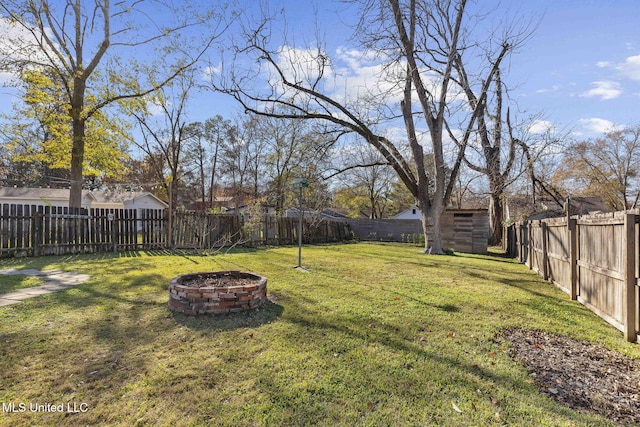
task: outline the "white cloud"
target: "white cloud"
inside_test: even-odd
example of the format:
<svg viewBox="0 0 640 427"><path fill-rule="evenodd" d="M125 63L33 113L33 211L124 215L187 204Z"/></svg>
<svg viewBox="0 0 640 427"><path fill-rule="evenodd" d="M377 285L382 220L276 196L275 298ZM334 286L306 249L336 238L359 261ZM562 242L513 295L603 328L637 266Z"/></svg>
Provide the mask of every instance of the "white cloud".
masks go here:
<svg viewBox="0 0 640 427"><path fill-rule="evenodd" d="M0 17L0 34L3 34L0 38L0 63L10 58L10 62L19 64L14 68L21 69L20 61L32 64L36 62L45 63L50 63L50 61L36 41L39 33L39 29L33 29L35 35L24 27L3 17ZM16 81L18 77L17 73L10 70L5 70L0 75L0 84L10 84ZM50 55L52 58L56 55Z"/></svg>
<svg viewBox="0 0 640 427"><path fill-rule="evenodd" d="M554 84L549 88L545 88L536 90L536 93L542 94L543 93L556 92L558 91L563 87L559 84Z"/></svg>
<svg viewBox="0 0 640 427"><path fill-rule="evenodd" d="M326 53L313 49L301 49L288 46L283 46L279 48L278 55L279 66L289 81L304 81L315 80L322 74L328 72L331 64Z"/></svg>
<svg viewBox="0 0 640 427"><path fill-rule="evenodd" d="M399 102L403 96L399 84L403 81L402 76L404 69L404 64L400 63L385 64L377 58L375 52L365 52L352 49L337 48L336 53L335 86L332 96L336 98L351 101L365 97L377 97L384 95L387 102Z"/></svg>
<svg viewBox="0 0 640 427"><path fill-rule="evenodd" d="M322 76L323 80L330 81L333 73L328 55L324 52L314 49L303 49L287 46L281 46L278 50L275 58L276 66L269 64L261 71L267 73L266 78L271 89L282 95L293 98L297 98L299 101L310 98L309 96L282 83L282 76L289 82L302 84L302 86L307 86L315 85L318 78Z"/></svg>
<svg viewBox="0 0 640 427"><path fill-rule="evenodd" d="M6 72L0 72L0 87L7 85L10 85L15 78L14 74Z"/></svg>
<svg viewBox="0 0 640 427"><path fill-rule="evenodd" d="M208 65L210 66L204 68L202 72L204 78L207 79L211 78L218 74L220 74L223 70L222 63L217 64L219 65Z"/></svg>
<svg viewBox="0 0 640 427"><path fill-rule="evenodd" d="M529 132L533 134L544 134L548 132L553 131L555 127L553 123L549 121L545 120L535 120L529 127Z"/></svg>
<svg viewBox="0 0 640 427"><path fill-rule="evenodd" d="M33 34L21 25L11 21L6 18L0 17L0 33L4 35L0 40L0 56L7 57L18 60L45 60L46 58L42 53L39 46L37 44ZM39 32L35 29L36 34Z"/></svg>
<svg viewBox="0 0 640 427"><path fill-rule="evenodd" d="M600 61L596 63L596 66L599 68L606 68L610 66L611 65L610 62L606 61Z"/></svg>
<svg viewBox="0 0 640 427"><path fill-rule="evenodd" d="M620 84L617 82L607 80L605 81L595 81L590 84L595 87L588 91L581 94L582 97L600 97L601 100L607 100L616 98L620 96L623 92L620 88Z"/></svg>
<svg viewBox="0 0 640 427"><path fill-rule="evenodd" d="M293 99L299 103L309 102L312 108L328 108L333 116L350 120L337 109L327 105L318 106L319 102L309 95L282 84L278 69L288 81L301 83L305 88L313 85L315 89L345 106L360 117L374 123L385 120L388 114L387 108L396 110L403 98L406 68L406 63L402 61L393 61L381 56L378 52L344 48L337 48L330 58L326 53L313 48L309 49L281 46L278 50L275 59L277 67L267 65L262 71L269 84L264 87L270 97L275 93L286 98ZM448 101L454 114L468 114L464 94L452 85L453 89L448 94ZM427 89L438 100L441 89L440 77L436 74L421 69L423 81ZM415 90L412 92L416 112L420 111L420 104ZM424 124L417 122L417 127Z"/></svg>
<svg viewBox="0 0 640 427"><path fill-rule="evenodd" d="M640 54L635 56L631 56L627 58L624 62L618 65L617 69L624 75L629 78L633 80L640 80Z"/></svg>
<svg viewBox="0 0 640 427"><path fill-rule="evenodd" d="M579 121L582 126L589 131L595 133L602 134L613 131L622 129L625 126L616 125L612 122L608 120L600 118L589 118L585 119L580 119Z"/></svg>

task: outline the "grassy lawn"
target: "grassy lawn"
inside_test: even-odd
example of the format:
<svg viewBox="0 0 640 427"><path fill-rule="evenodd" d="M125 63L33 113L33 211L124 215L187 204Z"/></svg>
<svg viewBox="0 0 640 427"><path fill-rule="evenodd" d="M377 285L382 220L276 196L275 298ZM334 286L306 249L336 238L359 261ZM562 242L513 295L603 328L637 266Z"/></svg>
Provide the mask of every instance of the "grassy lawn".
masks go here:
<svg viewBox="0 0 640 427"><path fill-rule="evenodd" d="M606 419L564 408L538 392L528 372L512 359L498 333L507 326L538 329L598 343L638 358L640 347L624 342L622 334L518 263L498 256L429 256L410 246L366 244L305 247L302 258L310 273L295 271L297 248L272 248L207 257L146 253L27 259L0 261L0 268L62 269L92 275L88 283L0 309L0 403L26 404L26 412L0 413L0 425L301 426L589 426L610 425ZM182 273L228 269L251 271L268 276L268 292L273 301L256 312L232 316L192 318L171 314L167 307L168 279ZM87 410L79 413L30 412L29 404L68 404Z"/></svg>
<svg viewBox="0 0 640 427"><path fill-rule="evenodd" d="M0 294L4 294L13 292L20 289L28 288L38 286L43 284L44 282L43 278L39 277L22 275L0 275Z"/></svg>

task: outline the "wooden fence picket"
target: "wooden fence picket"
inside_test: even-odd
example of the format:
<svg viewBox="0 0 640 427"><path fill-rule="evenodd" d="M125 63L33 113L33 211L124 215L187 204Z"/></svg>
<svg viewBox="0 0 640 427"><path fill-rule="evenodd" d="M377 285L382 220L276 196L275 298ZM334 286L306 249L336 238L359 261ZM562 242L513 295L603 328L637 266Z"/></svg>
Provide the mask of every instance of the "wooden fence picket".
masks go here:
<svg viewBox="0 0 640 427"><path fill-rule="evenodd" d="M165 248L208 249L239 244L264 245L284 245L297 244L297 218L262 217L253 235L247 235L242 218L237 215L215 215L202 212L180 211L174 213L172 222L173 230L173 246L169 241L169 218L166 210L137 209L107 209L103 208L75 209L54 206L2 204L0 208L0 257L22 254L36 256L137 250ZM305 218L303 226L303 243L314 243L340 241L351 237L350 227L346 222L320 221Z"/></svg>
<svg viewBox="0 0 640 427"><path fill-rule="evenodd" d="M528 248L526 255L522 257L524 242L519 242L520 262L526 263L529 267L567 293L571 299L576 299L622 332L628 341L636 342L640 333L640 289L638 285L640 274L638 263L640 252L640 239L639 232L640 212L634 211L535 221L530 221L525 224L529 240L526 244Z"/></svg>

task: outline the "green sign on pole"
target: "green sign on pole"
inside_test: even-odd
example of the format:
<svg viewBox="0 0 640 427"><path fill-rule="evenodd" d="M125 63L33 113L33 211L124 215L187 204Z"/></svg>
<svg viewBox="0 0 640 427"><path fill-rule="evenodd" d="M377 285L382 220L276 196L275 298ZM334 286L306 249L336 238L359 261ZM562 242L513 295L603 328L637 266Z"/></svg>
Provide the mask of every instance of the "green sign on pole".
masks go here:
<svg viewBox="0 0 640 427"><path fill-rule="evenodd" d="M305 188L309 187L309 183L303 179L299 179L293 182L293 188Z"/></svg>

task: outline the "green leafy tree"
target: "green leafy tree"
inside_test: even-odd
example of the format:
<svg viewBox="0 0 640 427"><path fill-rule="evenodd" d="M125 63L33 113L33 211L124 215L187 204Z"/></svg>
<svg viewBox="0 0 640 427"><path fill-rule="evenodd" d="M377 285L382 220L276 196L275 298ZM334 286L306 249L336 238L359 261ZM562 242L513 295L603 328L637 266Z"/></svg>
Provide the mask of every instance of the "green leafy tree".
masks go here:
<svg viewBox="0 0 640 427"><path fill-rule="evenodd" d="M218 31L204 31L196 34L208 34L204 40L191 40L180 43L175 39L184 29L198 25L219 23L220 19L211 13L203 15L188 7L181 11L159 2L149 3L134 1L111 2L107 0L88 1L84 0L7 0L0 3L0 11L11 24L12 32L5 35L0 47L0 70L19 73L34 69L49 77L65 98L66 109L60 112L69 124L71 145L69 157L70 181L70 207L80 207L82 186L85 169L88 141L92 138L88 134L88 122L99 119L99 113L119 100L141 97L163 86L194 65L218 35ZM137 57L158 58L147 62L123 59L127 49L145 50L156 53ZM154 30L143 31L131 23L139 19ZM168 25L153 22L151 16L161 16ZM185 46L193 52L184 51Z"/></svg>
<svg viewBox="0 0 640 427"><path fill-rule="evenodd" d="M70 107L60 85L55 82L55 77L50 77L39 71L30 69L23 72L22 77L25 89L21 106L16 108L12 117L7 117L2 132L11 161L26 164L32 163L46 165L48 169L70 170L72 141L71 125L66 114ZM85 152L83 168L85 177L93 178L98 177L113 178L122 173L128 138L126 124L112 117L108 117L105 111L99 111L87 122L85 134Z"/></svg>
<svg viewBox="0 0 640 427"><path fill-rule="evenodd" d="M373 219L385 218L388 214L389 202L389 192L392 182L397 179L393 170L377 151L368 146L362 147L355 145L338 149L341 167L335 173L341 185L340 191L336 194L338 202L346 203L345 207L350 209L352 216L363 214Z"/></svg>

